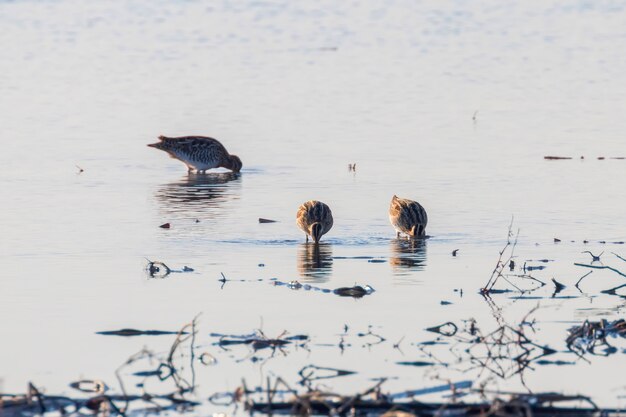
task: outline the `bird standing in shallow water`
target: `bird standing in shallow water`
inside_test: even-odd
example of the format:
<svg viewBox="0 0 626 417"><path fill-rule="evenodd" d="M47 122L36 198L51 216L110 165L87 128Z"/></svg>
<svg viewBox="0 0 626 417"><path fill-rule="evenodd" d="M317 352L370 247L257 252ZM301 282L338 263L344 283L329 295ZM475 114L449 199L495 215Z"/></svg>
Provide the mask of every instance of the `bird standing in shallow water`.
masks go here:
<svg viewBox="0 0 626 417"><path fill-rule="evenodd" d="M305 232L306 236L306 240L308 243L308 237L311 236L315 243L318 243L322 235L326 234L333 226L333 219L331 210L327 205L321 202L313 200L311 200L302 204L299 208L296 217L296 222L299 228Z"/></svg>
<svg viewBox="0 0 626 417"><path fill-rule="evenodd" d="M189 173L194 170L200 173L204 173L209 169L222 167L238 173L241 169L242 163L238 156L229 154L225 147L217 140L209 137L193 136L176 137L172 138L163 136L159 136L159 142L147 145L167 152L173 158L181 161L187 165Z"/></svg>
<svg viewBox="0 0 626 417"><path fill-rule="evenodd" d="M428 221L425 209L417 202L412 200L400 198L394 195L389 209L389 220L396 230L398 238L402 232L412 238L425 237L425 229Z"/></svg>

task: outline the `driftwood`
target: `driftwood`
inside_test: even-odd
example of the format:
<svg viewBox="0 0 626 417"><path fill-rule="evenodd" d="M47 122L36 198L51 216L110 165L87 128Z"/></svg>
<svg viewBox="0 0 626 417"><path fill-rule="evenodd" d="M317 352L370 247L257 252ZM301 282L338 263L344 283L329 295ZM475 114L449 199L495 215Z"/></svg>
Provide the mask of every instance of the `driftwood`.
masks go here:
<svg viewBox="0 0 626 417"><path fill-rule="evenodd" d="M249 391L245 383L237 396L251 413L258 412L268 414L277 413L297 416L326 415L332 416L381 414L386 417L447 416L479 416L520 417L535 416L544 417L595 416L621 416L620 411L613 409L600 409L586 396L571 396L554 393L542 393L528 394L493 392L496 396L495 400L476 403L462 403L455 399L459 392L485 394L485 391L473 390L471 381L464 381L435 387L392 394L386 394L381 391L381 386L387 379L382 379L369 389L354 395L342 395L332 392L309 388L306 392L298 393L286 385L282 379L276 381L273 390L268 378L266 391ZM416 396L435 393L449 390L453 393L450 402L427 403L415 400ZM588 407L554 407L554 403L586 402ZM276 400L276 394L291 395L289 399ZM250 397L254 394L265 396L266 400L255 400ZM282 384L288 389L280 391L276 388Z"/></svg>
<svg viewBox="0 0 626 417"><path fill-rule="evenodd" d="M432 403L424 403L418 401L398 404L393 402L357 400L351 403L349 408L337 411L344 403L337 401L327 400L323 397L319 398L308 399L303 408L301 404L292 402L252 403L247 409L252 412L270 413L274 412L284 414L306 416L313 414L326 415L344 415L378 413L382 414L391 410L400 410L411 413L412 417L419 416L439 416L524 417L530 416L537 417L623 417L621 410L572 407L570 408L532 405L526 402L517 400L511 401L495 401L491 403L466 404Z"/></svg>
<svg viewBox="0 0 626 417"><path fill-rule="evenodd" d="M146 330L140 330L136 329L124 328L124 329L108 331L100 331L95 333L101 335L123 336L127 337L136 336L147 336L170 335L176 335L179 333L175 331ZM183 333L187 335L187 332Z"/></svg>
<svg viewBox="0 0 626 417"><path fill-rule="evenodd" d="M258 221L260 223L273 223L277 221L269 219L263 218L259 218Z"/></svg>

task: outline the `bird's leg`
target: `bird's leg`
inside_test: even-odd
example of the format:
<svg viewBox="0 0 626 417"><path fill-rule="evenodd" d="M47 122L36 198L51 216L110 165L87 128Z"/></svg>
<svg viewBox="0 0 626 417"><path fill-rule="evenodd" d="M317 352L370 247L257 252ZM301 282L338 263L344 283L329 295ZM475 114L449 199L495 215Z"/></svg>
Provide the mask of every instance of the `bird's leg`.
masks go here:
<svg viewBox="0 0 626 417"><path fill-rule="evenodd" d="M399 240L400 236L400 232L397 231L396 234L396 238L398 238Z"/></svg>
<svg viewBox="0 0 626 417"><path fill-rule="evenodd" d="M309 238L308 240L308 234L305 234L306 242L307 244L308 242Z"/></svg>

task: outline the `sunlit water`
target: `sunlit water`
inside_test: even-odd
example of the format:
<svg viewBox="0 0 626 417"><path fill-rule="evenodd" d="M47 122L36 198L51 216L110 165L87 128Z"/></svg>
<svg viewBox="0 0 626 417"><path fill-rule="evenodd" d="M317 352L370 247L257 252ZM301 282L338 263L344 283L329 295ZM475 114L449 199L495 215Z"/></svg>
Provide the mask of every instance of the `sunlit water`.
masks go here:
<svg viewBox="0 0 626 417"><path fill-rule="evenodd" d="M498 327L498 312L514 326L535 306L535 339L559 351L558 358L573 364L534 366L523 374L527 389L589 395L599 404L620 407L626 394L623 379L612 375L625 364L625 340L612 340L618 351L606 357L590 356L583 360L566 351L567 328L586 320L624 318L624 299L599 292L624 282L622 276L600 269L582 282L583 295L573 285L588 270L573 265L592 261L584 250L602 254L603 263L626 271L626 264L610 252L626 256L626 233L625 161L607 158L625 156L626 9L612 2L410 2L352 3L127 1L95 2L65 1L0 2L0 109L2 116L0 164L0 314L3 331L0 361L0 392L23 392L28 380L52 393L76 394L67 383L82 378L101 378L119 393L113 371L141 347L167 353L173 336L123 338L97 335L97 331L123 328L176 330L199 314L197 348L218 358L214 366L197 365L198 400L238 387L243 377L251 387L265 382L267 376L280 376L296 387L297 371L307 364L357 371L354 375L319 382L337 391L350 394L373 385L372 378L389 377L384 391L396 392L469 379L493 389L527 392L518 376L503 379L444 366L422 367L400 366L397 362L434 360L416 345L437 337L427 327L474 318L485 333ZM160 135L214 135L243 160L242 174L188 175L182 164L145 145ZM555 278L568 287L552 299L553 284L518 299L518 294L497 294L491 305L477 292L487 281L505 241L512 216L514 233L519 228L518 266L531 259L552 259L533 275L545 281ZM386 213L392 194L419 200L429 212L428 241L415 243L396 240ZM266 361L269 351L253 352L246 345L220 350L210 333L247 334L258 328L272 338L286 331L311 337L306 349L290 347ZM306 243L294 220L299 203L316 198L331 206L336 224L317 251ZM152 280L145 271L146 258L193 271ZM357 300L322 291L356 284L373 286L376 292ZM155 365L144 364L124 373L129 389L141 380L129 374ZM448 347L427 350L449 363ZM311 286L297 290L279 284L295 280ZM373 336L357 337L370 330L387 340L372 346ZM544 155L574 156L574 160L546 161ZM165 390L157 381L145 380L147 390ZM277 222L257 223L260 216Z"/></svg>

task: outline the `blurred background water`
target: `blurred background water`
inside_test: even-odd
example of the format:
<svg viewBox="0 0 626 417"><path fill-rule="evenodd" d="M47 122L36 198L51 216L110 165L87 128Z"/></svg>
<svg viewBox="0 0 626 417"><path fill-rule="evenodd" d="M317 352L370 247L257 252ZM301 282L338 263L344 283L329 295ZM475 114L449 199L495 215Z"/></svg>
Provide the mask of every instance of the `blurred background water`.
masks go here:
<svg viewBox="0 0 626 417"><path fill-rule="evenodd" d="M538 304L539 338L562 350L569 325L587 319L623 317L623 299L600 294L600 290L619 284L619 276L598 272L583 298L571 286L587 271L572 264L591 260L581 251L604 252L607 263L621 262L609 252L625 255L624 246L597 243L625 241L626 198L621 187L626 161L607 158L626 156L624 105L626 82L626 4L611 1L477 2L452 1L314 2L262 1L93 1L0 1L0 113L2 117L0 164L0 314L4 337L0 347L0 391L21 392L30 380L53 392L70 392L67 383L80 377L101 378L113 385L115 369L142 346L167 351L172 338L107 338L94 332L126 327L175 330L201 312L199 339L208 344L210 332L245 334L261 326L266 334L305 333L317 341L336 345L344 326L365 333L370 325L391 342L406 337L403 353L388 344L342 352L335 348L313 348L272 359L262 366L206 346L220 361L199 373L203 395L236 388L242 377L262 381L267 373L294 380L296 371L308 363L360 371L331 386L350 393L370 384L369 378L391 376L387 389L398 390L434 384L432 371L393 365L418 356L414 343L430 337L423 329L452 320L493 321L492 309L477 292L490 276L513 215L520 260L546 258L557 260L538 276L561 280L577 299L515 300L503 295L496 303L513 323ZM625 394L622 380L601 377L624 365L624 353L564 367L547 366L534 369L524 381L532 389L587 394L600 403L619 407ZM242 174L187 175L184 165L145 145L159 136L213 135L244 162ZM429 212L428 241L417 244L396 240L386 214L392 194L419 200ZM296 207L307 199L320 199L331 206L336 224L316 252L295 225ZM295 280L329 288L370 284L377 291L359 301L272 285L270 279ZM148 280L145 258L162 261L175 268L194 267L195 272ZM518 378L496 382L501 389L524 390ZM545 161L544 155L573 156L573 161ZM243 282L219 283L220 273ZM278 222L259 225L259 216Z"/></svg>

